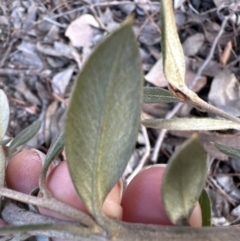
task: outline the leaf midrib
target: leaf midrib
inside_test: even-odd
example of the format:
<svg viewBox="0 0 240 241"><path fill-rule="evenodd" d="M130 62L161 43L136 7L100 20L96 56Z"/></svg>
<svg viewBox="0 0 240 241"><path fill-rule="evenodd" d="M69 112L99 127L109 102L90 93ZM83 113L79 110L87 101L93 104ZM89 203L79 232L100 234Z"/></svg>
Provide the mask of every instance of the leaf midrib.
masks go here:
<svg viewBox="0 0 240 241"><path fill-rule="evenodd" d="M111 91L112 87L111 83L113 82L112 80L114 76L112 75L116 72L114 71L117 67L118 58L120 54L120 47L118 47L115 56L111 73L107 82L107 86L105 90L105 93L107 93L102 110L102 114L103 112L105 114L100 117L100 123L98 127L98 135L99 137L96 142L94 156L94 166L93 164L94 171L96 178L92 178L92 188L94 195L93 194L94 199L92 201L92 208L96 214L99 210L100 201L99 196L99 175L101 172L101 152L104 134L105 133L104 128L104 124L108 118L109 114L107 114L109 94L111 94L110 89ZM96 207L95 203L96 204L98 205Z"/></svg>

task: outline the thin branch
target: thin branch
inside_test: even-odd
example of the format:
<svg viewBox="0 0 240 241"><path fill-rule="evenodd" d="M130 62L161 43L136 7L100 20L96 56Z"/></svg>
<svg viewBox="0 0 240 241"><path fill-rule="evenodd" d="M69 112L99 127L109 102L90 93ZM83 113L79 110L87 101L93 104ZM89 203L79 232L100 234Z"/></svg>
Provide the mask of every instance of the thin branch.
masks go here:
<svg viewBox="0 0 240 241"><path fill-rule="evenodd" d="M85 226L94 227L96 228L96 224L90 216L70 206L59 201L54 198L45 198L43 197L41 198L28 195L9 189L2 187L4 188L0 188L0 194L1 196L21 202L38 206L49 209L61 214L81 223L81 225Z"/></svg>
<svg viewBox="0 0 240 241"><path fill-rule="evenodd" d="M229 203L230 203L234 206L236 205L236 201L230 196L226 193L224 189L220 186L214 178L210 177L208 177L208 181L214 185L221 194L221 195L225 197Z"/></svg>
<svg viewBox="0 0 240 241"><path fill-rule="evenodd" d="M158 158L159 152L159 151L164 140L166 133L167 135L168 130L164 129L162 129L159 134L158 137L158 138L154 147L154 149L151 160L152 160L153 163L156 163ZM175 115L180 109L184 104L185 103L179 103L166 115L165 119L170 119L175 116Z"/></svg>
<svg viewBox="0 0 240 241"><path fill-rule="evenodd" d="M217 44L223 33L228 20L229 20L229 17L225 17L224 21L222 22L221 27L213 43L210 51L207 57L201 66L198 70L196 75L194 79L190 85L189 88L192 89L197 83L197 82L201 76L202 73L209 63L213 57L215 50L217 46Z"/></svg>
<svg viewBox="0 0 240 241"><path fill-rule="evenodd" d="M37 224L61 224L65 223L72 224L79 226L79 223L77 222L66 220L61 220L56 218L43 215L22 209L18 207L14 204L10 202L9 202L3 206L2 215L3 220L12 225L18 225Z"/></svg>
<svg viewBox="0 0 240 241"><path fill-rule="evenodd" d="M27 69L16 69L4 68L0 68L0 75L33 75L44 76L44 74L40 73L39 70Z"/></svg>
<svg viewBox="0 0 240 241"><path fill-rule="evenodd" d="M12 39L8 45L8 47L4 54L1 56L0 64L0 68L3 67L5 62L9 55L14 44L14 43L19 39L16 38Z"/></svg>

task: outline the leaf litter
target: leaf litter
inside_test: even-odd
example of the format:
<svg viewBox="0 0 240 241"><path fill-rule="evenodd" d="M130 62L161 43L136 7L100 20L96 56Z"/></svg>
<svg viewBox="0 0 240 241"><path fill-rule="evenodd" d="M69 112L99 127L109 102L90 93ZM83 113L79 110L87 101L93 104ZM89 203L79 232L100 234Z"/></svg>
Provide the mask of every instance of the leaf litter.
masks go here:
<svg viewBox="0 0 240 241"><path fill-rule="evenodd" d="M57 9L49 2L12 0L1 3L0 16L0 51L1 55L0 66L0 88L6 92L10 102L10 124L6 136L13 137L24 128L36 120L41 120L43 125L38 134L27 146L32 146L45 152L55 135L62 127L66 108L77 72L81 69L83 64L95 45L107 34L117 28L128 15L135 13L134 31L139 44L139 50L141 54L146 86L159 86L167 88L166 80L161 67L161 42L159 11L159 2L154 0L140 1L112 1L100 1L96 3L92 1L87 1L76 3L70 2L63 4L56 0ZM197 77L198 71L213 49L212 57L201 72L196 90L200 97L217 106L239 117L239 80L240 76L239 67L239 37L240 33L239 20L240 13L239 6L235 6L233 1L190 1L175 1L175 16L187 63L186 82L189 86L193 79ZM239 165L237 161L221 153L214 148L211 142L219 142L223 144L231 144L239 149L239 132L230 130L218 132L199 132L199 138L207 151L210 161L208 187L211 199L217 204L219 209L213 208L214 225L228 225L240 219ZM137 169L148 149L146 143L150 142L151 151L155 150L160 131L148 129L147 136L143 134L143 130L139 131L139 139L134 152L124 175L125 181ZM163 143L158 151L157 163L166 163L176 148L185 139L190 137L189 132L183 132L171 131L166 134ZM163 118L173 109L173 104L144 104L143 114L156 118ZM176 116L196 117L209 116L192 107L183 107ZM224 16L229 11L234 11L226 25L222 27ZM153 164L152 157L148 152L148 157L144 159L144 166ZM213 47L213 41L218 38L217 45ZM234 200L234 205L229 202L230 198Z"/></svg>

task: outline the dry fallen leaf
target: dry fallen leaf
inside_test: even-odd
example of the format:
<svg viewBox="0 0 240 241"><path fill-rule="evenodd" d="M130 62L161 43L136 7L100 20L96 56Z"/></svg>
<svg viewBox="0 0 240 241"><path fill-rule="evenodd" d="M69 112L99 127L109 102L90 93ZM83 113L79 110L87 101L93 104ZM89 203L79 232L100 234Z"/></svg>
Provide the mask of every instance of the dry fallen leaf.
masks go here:
<svg viewBox="0 0 240 241"><path fill-rule="evenodd" d="M53 77L52 82L52 88L54 93L57 94L64 95L65 93L65 91L70 81L75 68L74 66L70 66L69 68L65 69L62 71L58 73Z"/></svg>
<svg viewBox="0 0 240 241"><path fill-rule="evenodd" d="M230 41L228 41L227 45L225 47L223 52L220 57L220 61L223 66L225 66L229 59L231 54L232 48L232 42Z"/></svg>
<svg viewBox="0 0 240 241"><path fill-rule="evenodd" d="M211 85L210 91L208 96L209 102L221 109L225 110L235 116L239 116L240 114L240 86L238 81L234 74L229 71L229 70L225 69L218 73L214 78Z"/></svg>
<svg viewBox="0 0 240 241"><path fill-rule="evenodd" d="M151 83L158 87L164 87L168 85L168 82L165 77L163 70L163 64L162 55L158 60L153 66L152 68L145 77L146 80Z"/></svg>
<svg viewBox="0 0 240 241"><path fill-rule="evenodd" d="M183 47L184 52L185 56L192 56L196 55L202 46L204 42L205 37L204 36L202 33L197 33L187 38L184 42L182 47Z"/></svg>
<svg viewBox="0 0 240 241"><path fill-rule="evenodd" d="M175 0L174 3L174 9L176 9L182 6L186 0Z"/></svg>
<svg viewBox="0 0 240 241"><path fill-rule="evenodd" d="M158 87L166 87L168 84L168 82L165 77L163 70L163 64L162 55L160 55L160 57L156 63L153 66L149 72L145 75L145 79L150 83ZM196 76L196 73L192 70L191 66L191 62L189 58L187 57L185 57L186 65L185 82L187 86L189 86ZM203 88L205 86L206 82L206 77L201 76L199 80L196 85L193 89L196 93L197 92Z"/></svg>
<svg viewBox="0 0 240 241"><path fill-rule="evenodd" d="M227 155L221 152L215 148L213 144L209 143L216 142L220 143L224 145L228 145L238 147L239 145L240 139L239 135L225 134L218 133L214 132L204 131L200 131L202 132L198 132L198 136L199 140L204 146L204 147L210 156L216 158L220 160L228 160L228 159ZM182 142L179 138L190 138L194 132L195 131L170 131L169 133L173 136L179 137L176 140L176 143L174 143L174 139L169 138L171 139L169 140L173 145L177 145Z"/></svg>
<svg viewBox="0 0 240 241"><path fill-rule="evenodd" d="M74 47L81 47L89 49L90 48L92 44L91 42L93 34L93 31L91 26L98 28L99 26L98 22L96 20L93 16L89 14L85 14L76 19L70 23L65 33L65 36L69 38L71 42Z"/></svg>

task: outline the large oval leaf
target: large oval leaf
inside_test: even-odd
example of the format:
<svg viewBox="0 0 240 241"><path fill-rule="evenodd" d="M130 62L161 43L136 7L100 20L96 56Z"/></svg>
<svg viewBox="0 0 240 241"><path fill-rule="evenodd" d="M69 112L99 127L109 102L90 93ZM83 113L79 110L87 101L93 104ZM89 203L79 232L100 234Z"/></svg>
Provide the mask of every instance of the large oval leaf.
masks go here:
<svg viewBox="0 0 240 241"><path fill-rule="evenodd" d="M3 90L0 89L0 140L2 140L5 134L8 127L9 121L9 106L7 97Z"/></svg>
<svg viewBox="0 0 240 241"><path fill-rule="evenodd" d="M73 91L67 115L65 134L66 151L68 164L75 187L90 212L97 217L100 211L103 202L106 196L118 180L122 174L130 157L134 147L138 130L141 107L143 78L141 68L138 47L131 27L131 23L128 21L119 29L105 39L95 50L86 63L79 76Z"/></svg>
<svg viewBox="0 0 240 241"><path fill-rule="evenodd" d="M169 217L173 224L180 225L187 225L189 220L189 216L193 210L194 206L198 200L203 189L205 183L207 171L206 154L203 148L196 138L192 138L181 145L175 152L171 158L166 168L163 179L162 186L162 198L165 209Z"/></svg>

